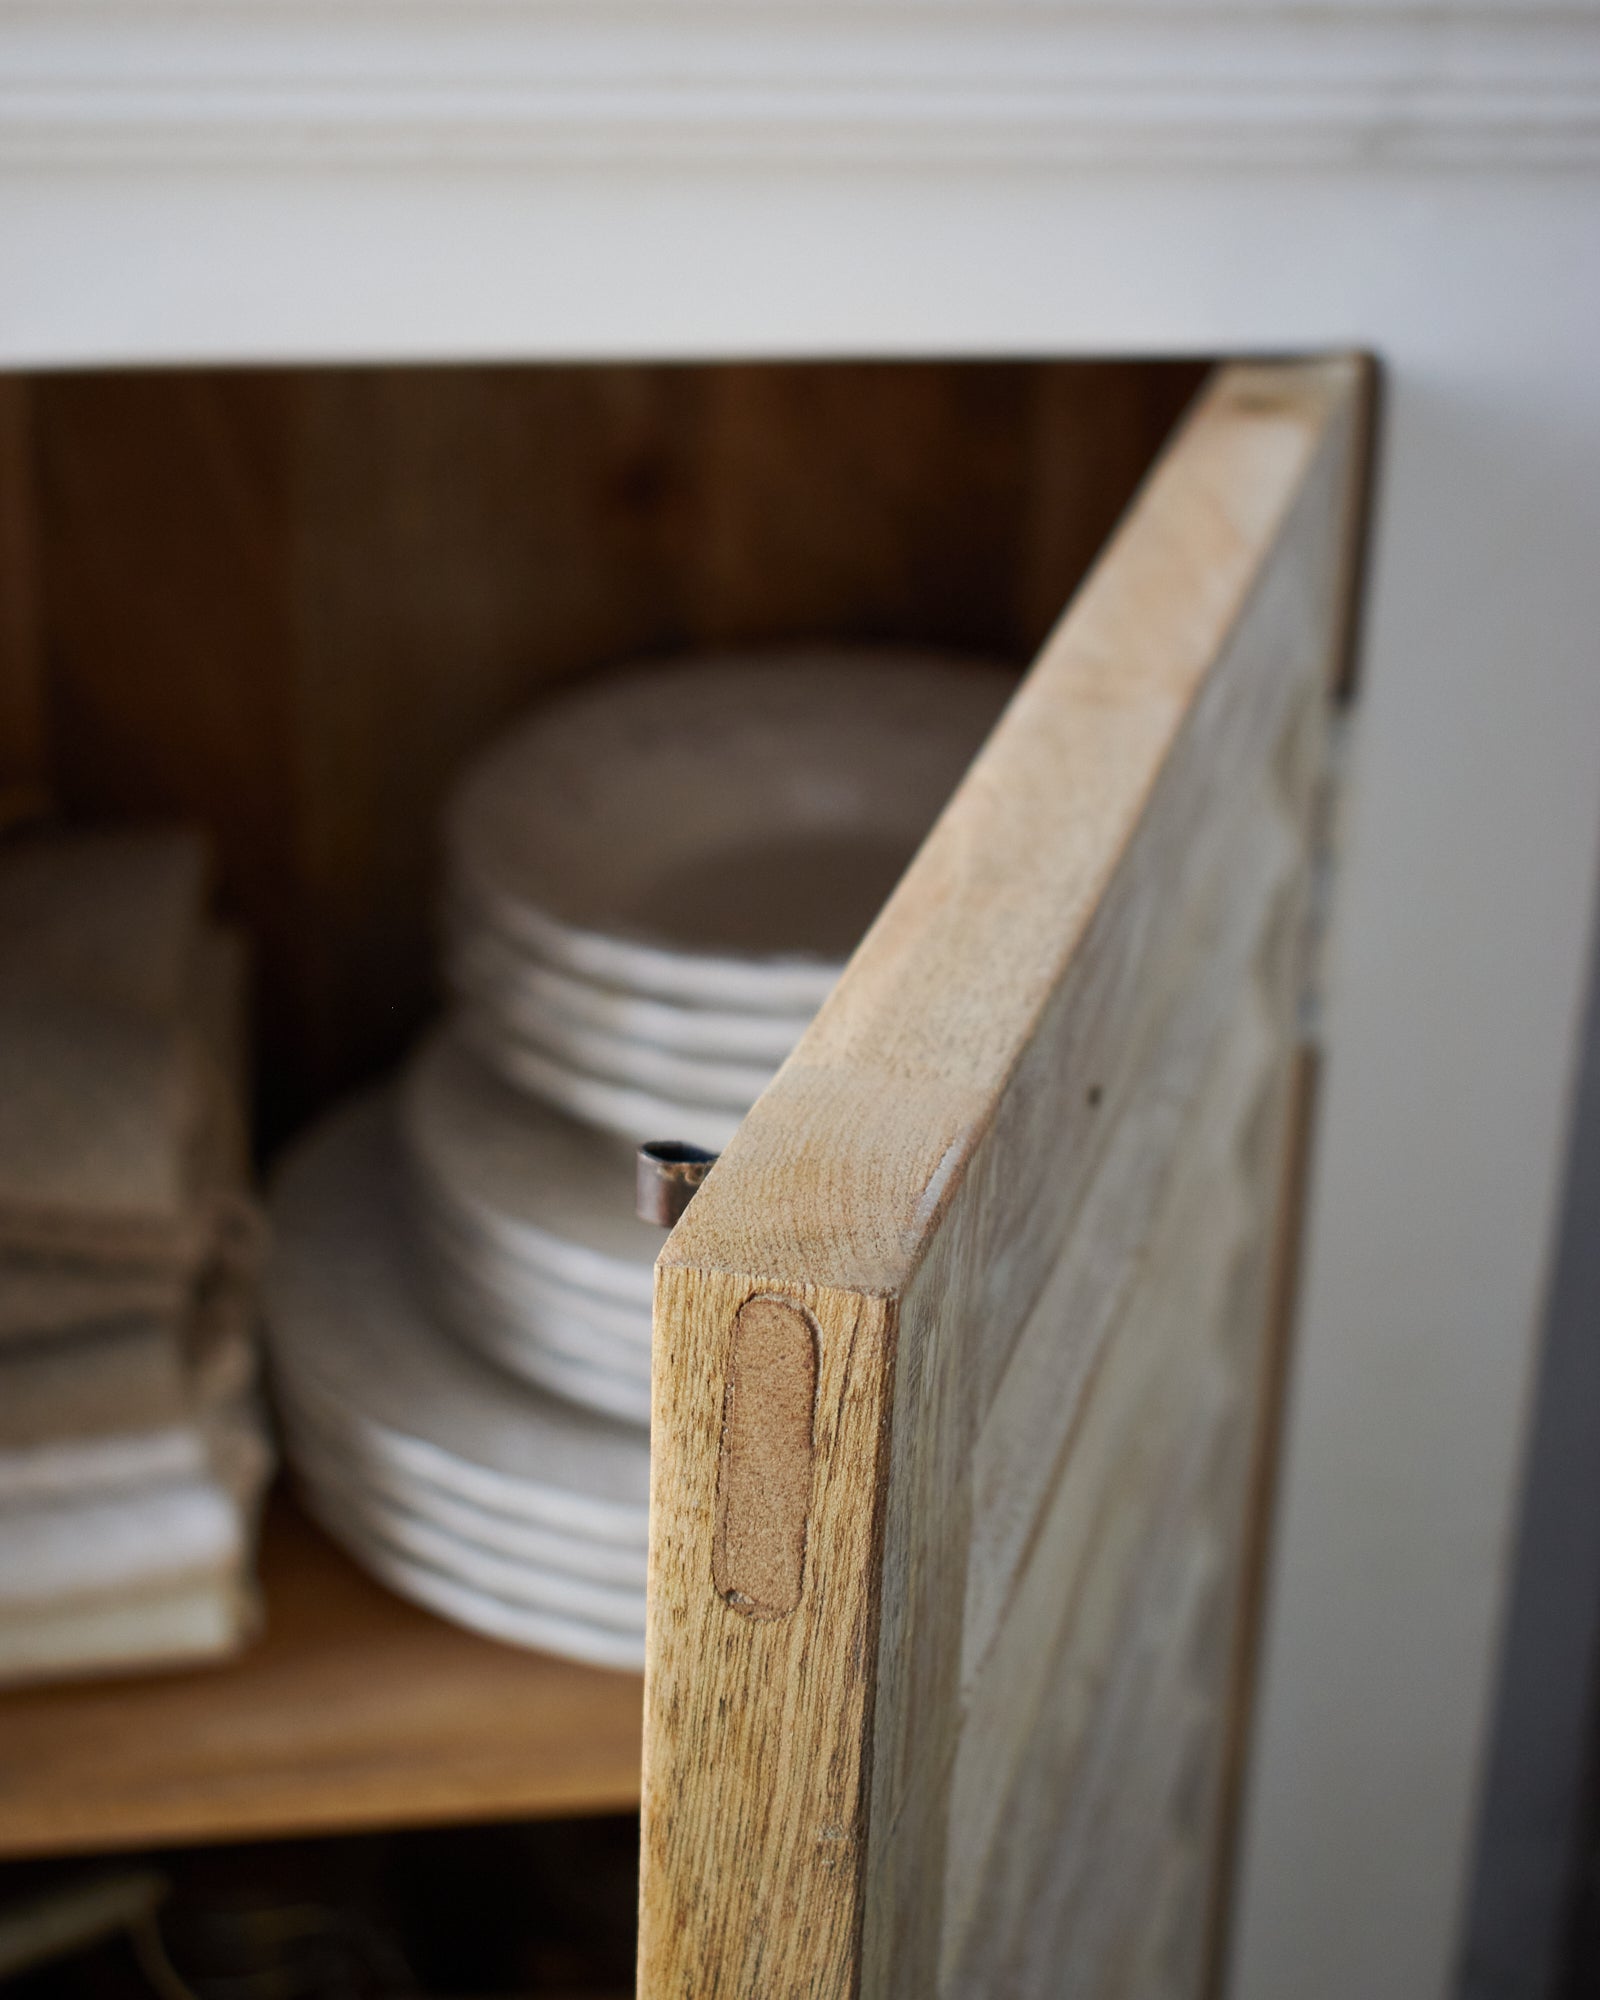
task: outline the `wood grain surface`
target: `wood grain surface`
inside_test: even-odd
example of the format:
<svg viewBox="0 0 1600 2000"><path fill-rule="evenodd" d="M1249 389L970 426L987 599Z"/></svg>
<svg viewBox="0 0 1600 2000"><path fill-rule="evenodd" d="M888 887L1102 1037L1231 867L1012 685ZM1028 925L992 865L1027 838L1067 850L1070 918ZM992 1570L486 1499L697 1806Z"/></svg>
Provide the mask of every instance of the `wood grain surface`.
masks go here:
<svg viewBox="0 0 1600 2000"><path fill-rule="evenodd" d="M286 1502L269 1519L263 1564L268 1623L262 1640L238 1661L213 1669L0 1694L0 1855L37 1855L514 1817L555 1817L628 1809L638 1797L640 1700L639 1679L503 1646L460 1630L394 1597L357 1570Z"/></svg>
<svg viewBox="0 0 1600 2000"><path fill-rule="evenodd" d="M32 401L28 384L19 377L0 377L0 831L42 810L47 805L50 761L46 716L46 674L38 551L38 494L34 475Z"/></svg>
<svg viewBox="0 0 1600 2000"><path fill-rule="evenodd" d="M816 1022L752 1113L669 1241L658 1269L640 1986L646 1997L1194 1994L1203 1975L1213 1902L1252 1481L1269 1358L1265 1335L1325 718L1341 644L1362 370L1336 362L1223 370L1159 465ZM756 1295L787 1300L819 1329L812 1476L799 1601L784 1616L744 1618L716 1591L712 1546L734 1328Z"/></svg>

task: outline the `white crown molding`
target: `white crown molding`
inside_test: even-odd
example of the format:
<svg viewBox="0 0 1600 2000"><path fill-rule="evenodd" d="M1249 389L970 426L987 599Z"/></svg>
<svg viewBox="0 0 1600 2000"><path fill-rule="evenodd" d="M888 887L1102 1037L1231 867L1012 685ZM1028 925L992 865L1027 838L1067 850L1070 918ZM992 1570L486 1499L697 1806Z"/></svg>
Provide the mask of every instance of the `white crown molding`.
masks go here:
<svg viewBox="0 0 1600 2000"><path fill-rule="evenodd" d="M1094 7L1069 0L834 0L586 0L91 0L0 0L0 168L204 166L354 168L676 162L1219 166L1533 168L1600 164L1600 7L1503 0L1496 5L1136 0Z"/></svg>

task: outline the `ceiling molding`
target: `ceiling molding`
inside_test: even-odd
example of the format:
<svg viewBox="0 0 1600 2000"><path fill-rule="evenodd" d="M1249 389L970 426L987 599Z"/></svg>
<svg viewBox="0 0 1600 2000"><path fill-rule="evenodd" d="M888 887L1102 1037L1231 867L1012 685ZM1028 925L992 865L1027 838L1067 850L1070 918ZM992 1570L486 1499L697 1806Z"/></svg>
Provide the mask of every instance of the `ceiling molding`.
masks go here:
<svg viewBox="0 0 1600 2000"><path fill-rule="evenodd" d="M1274 0L1224 6L1191 0L1088 6L1065 0L835 0L640 0L561 5L535 0L0 0L0 168L209 166L398 169L452 164L496 168L605 163L835 163L1113 166L1543 168L1600 164L1600 8L1534 4L1432 5Z"/></svg>

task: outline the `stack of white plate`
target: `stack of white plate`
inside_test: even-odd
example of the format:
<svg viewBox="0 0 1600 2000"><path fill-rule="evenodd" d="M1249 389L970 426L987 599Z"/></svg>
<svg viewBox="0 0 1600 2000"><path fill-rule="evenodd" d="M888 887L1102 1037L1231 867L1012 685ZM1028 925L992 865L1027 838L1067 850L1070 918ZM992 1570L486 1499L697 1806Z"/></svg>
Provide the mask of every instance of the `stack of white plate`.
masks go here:
<svg viewBox="0 0 1600 2000"><path fill-rule="evenodd" d="M268 1297L270 1342L287 1444L307 1503L331 1534L371 1571L406 1595L460 1623L496 1637L608 1666L639 1667L643 1660L648 1493L647 1434L555 1401L507 1376L452 1339L429 1312L411 1238L391 1100L384 1096L345 1107L304 1140L278 1175L273 1206L277 1246Z"/></svg>
<svg viewBox="0 0 1600 2000"><path fill-rule="evenodd" d="M633 1215L635 1145L673 1139L720 1151L808 1023L1015 685L1010 670L923 656L833 650L622 670L551 701L470 770L449 810L447 970L456 1001L450 1021L413 1056L394 1098L338 1115L303 1147L279 1181L270 1326L292 1460L318 1518L367 1566L403 1593L484 1632L605 1664L637 1665L643 1649L652 1276L662 1234Z"/></svg>
<svg viewBox="0 0 1600 2000"><path fill-rule="evenodd" d="M906 651L810 649L631 668L592 680L536 712L470 769L448 812L447 974L459 1001L461 1032L487 1064L524 1093L633 1143L670 1137L720 1151L815 1013L1003 706L1016 680L1008 668Z"/></svg>
<svg viewBox="0 0 1600 2000"><path fill-rule="evenodd" d="M426 1043L407 1069L401 1095L404 1142L412 1164L419 1234L435 1305L461 1339L523 1378L603 1413L641 1424L649 1423L652 1268L662 1240L660 1230L638 1220L633 1211L634 1165L630 1150L510 1088L449 1030Z"/></svg>

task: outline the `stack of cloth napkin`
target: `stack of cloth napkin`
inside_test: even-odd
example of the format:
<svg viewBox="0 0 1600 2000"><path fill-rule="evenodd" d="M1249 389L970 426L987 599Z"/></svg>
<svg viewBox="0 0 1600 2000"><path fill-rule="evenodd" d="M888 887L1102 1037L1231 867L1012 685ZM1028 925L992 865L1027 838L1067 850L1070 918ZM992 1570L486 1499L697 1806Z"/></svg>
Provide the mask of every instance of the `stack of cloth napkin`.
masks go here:
<svg viewBox="0 0 1600 2000"><path fill-rule="evenodd" d="M0 1682L143 1668L227 1655L247 1639L258 1619L253 1579L256 1520L271 1462L255 1398L254 1317L262 1232L248 1190L243 957L239 938L206 918L208 858L203 840L187 833L13 834L0 843Z"/></svg>

